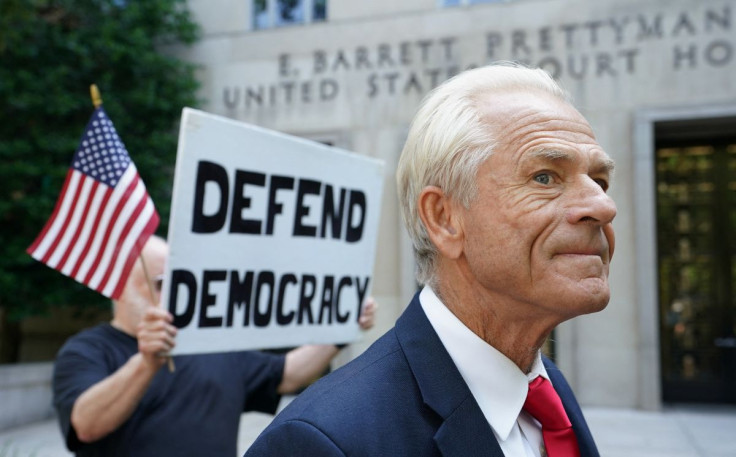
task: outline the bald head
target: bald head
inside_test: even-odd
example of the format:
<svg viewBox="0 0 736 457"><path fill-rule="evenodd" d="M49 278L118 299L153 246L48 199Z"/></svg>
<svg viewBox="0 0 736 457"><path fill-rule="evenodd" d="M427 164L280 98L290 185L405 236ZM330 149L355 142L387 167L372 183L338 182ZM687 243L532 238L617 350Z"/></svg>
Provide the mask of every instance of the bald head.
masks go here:
<svg viewBox="0 0 736 457"><path fill-rule="evenodd" d="M165 266L169 251L167 242L160 237L152 236L146 243L140 255L132 268L124 289L118 300L114 301L114 310L113 325L131 335L135 335L137 327L147 306L157 305L160 300L160 279L164 272ZM150 294L153 290L153 298ZM145 262L145 269L142 263Z"/></svg>

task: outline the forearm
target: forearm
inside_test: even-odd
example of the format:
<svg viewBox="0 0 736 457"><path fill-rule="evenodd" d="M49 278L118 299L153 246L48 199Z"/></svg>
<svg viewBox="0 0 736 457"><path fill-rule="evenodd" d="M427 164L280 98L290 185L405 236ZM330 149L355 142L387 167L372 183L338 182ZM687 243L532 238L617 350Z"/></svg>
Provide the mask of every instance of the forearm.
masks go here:
<svg viewBox="0 0 736 457"><path fill-rule="evenodd" d="M295 349L287 353L282 380L278 387L279 394L285 394L292 393L314 381L323 373L339 350L335 345L306 345Z"/></svg>
<svg viewBox="0 0 736 457"><path fill-rule="evenodd" d="M158 370L159 365L146 363L140 353L130 358L127 362L114 373L91 387L81 394L74 404L71 415L71 422L80 441L85 442L92 442L102 438L116 429L128 419L136 408Z"/></svg>
<svg viewBox="0 0 736 457"><path fill-rule="evenodd" d="M292 393L314 381L322 374L339 351L338 347L334 345L306 345L287 352L282 380L278 387L278 394L287 394ZM359 322L361 329L366 330L374 326L375 313L378 306L371 296L364 304Z"/></svg>

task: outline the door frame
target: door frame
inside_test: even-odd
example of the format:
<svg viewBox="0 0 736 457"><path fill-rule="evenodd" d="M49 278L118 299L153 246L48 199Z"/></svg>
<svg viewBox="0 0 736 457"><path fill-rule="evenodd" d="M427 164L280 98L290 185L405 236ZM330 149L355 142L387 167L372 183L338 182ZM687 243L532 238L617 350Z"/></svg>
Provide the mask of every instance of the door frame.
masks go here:
<svg viewBox="0 0 736 457"><path fill-rule="evenodd" d="M654 131L655 123L666 121L691 120L736 116L736 103L723 104L701 105L660 108L645 108L637 110L634 115L633 138L633 195L635 241L636 283L636 293L638 317L638 407L647 410L659 410L662 406L659 319L659 307L657 261L657 235L655 181L655 140Z"/></svg>

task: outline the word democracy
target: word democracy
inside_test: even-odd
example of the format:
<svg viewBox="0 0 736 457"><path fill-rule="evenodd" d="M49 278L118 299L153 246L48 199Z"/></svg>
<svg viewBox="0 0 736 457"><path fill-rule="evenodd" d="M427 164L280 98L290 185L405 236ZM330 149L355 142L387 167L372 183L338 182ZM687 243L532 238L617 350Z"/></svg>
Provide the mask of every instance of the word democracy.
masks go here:
<svg viewBox="0 0 736 457"><path fill-rule="evenodd" d="M231 180L225 167L211 161L200 161L197 168L192 225L192 232L205 234L218 232L224 228L229 215L230 222L227 228L229 233L260 235L273 235L277 216L284 213L285 201L282 194L289 193L294 210L291 236L298 237L331 238L353 243L361 240L366 219L367 203L365 193L355 189L338 188L336 195L334 186L317 180L289 176L273 175L247 170L235 170ZM253 191L262 188L267 192L264 218L244 218L243 211L253 208ZM216 210L205 215L205 202L208 188L220 191ZM322 209L316 222L309 223L310 213L317 205L307 203L318 199Z"/></svg>
<svg viewBox="0 0 736 457"><path fill-rule="evenodd" d="M192 325L202 328L216 327L251 326L258 327L300 325L344 324L352 320L357 322L367 293L370 277L339 276L327 275L320 277L305 273L298 275L294 273L277 274L272 271L258 271L218 270L205 270L197 277L192 271L176 268L172 272L169 299L169 310L174 317L174 325L180 329ZM226 307L218 306L218 291L227 293Z"/></svg>

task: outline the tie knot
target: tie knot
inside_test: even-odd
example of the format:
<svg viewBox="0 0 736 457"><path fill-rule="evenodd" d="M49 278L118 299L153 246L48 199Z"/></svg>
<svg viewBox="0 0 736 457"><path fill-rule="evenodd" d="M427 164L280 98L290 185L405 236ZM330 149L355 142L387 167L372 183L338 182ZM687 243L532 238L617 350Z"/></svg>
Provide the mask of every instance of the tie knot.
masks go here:
<svg viewBox="0 0 736 457"><path fill-rule="evenodd" d="M529 383L529 391L525 402L523 408L525 410L540 422L544 430L561 430L571 428L571 424L560 399L550 382L543 377L539 376Z"/></svg>

